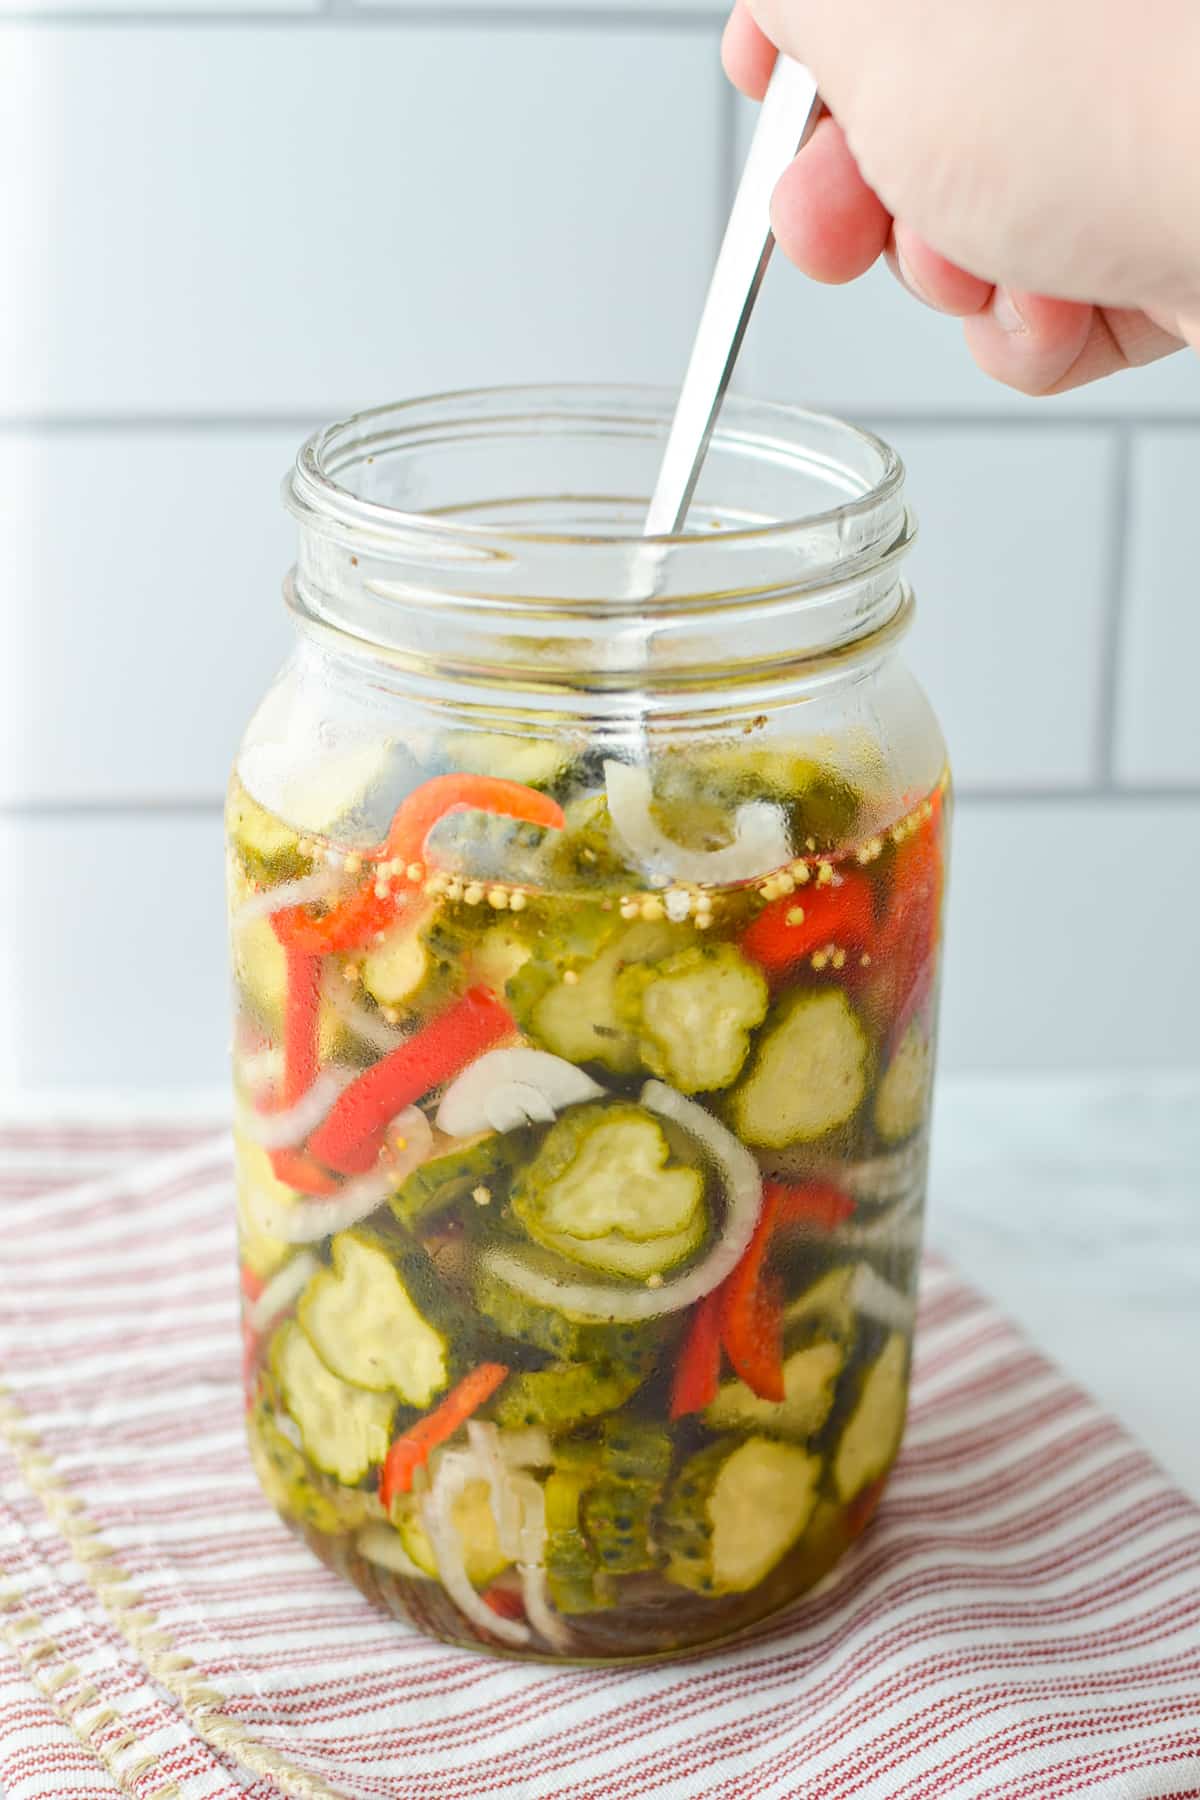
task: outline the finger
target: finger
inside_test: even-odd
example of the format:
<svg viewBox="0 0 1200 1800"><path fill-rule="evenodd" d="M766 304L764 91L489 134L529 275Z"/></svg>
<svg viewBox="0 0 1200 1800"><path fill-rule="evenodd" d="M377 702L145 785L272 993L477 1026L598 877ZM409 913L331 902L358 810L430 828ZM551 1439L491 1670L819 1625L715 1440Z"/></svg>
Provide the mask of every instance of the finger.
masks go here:
<svg viewBox="0 0 1200 1800"><path fill-rule="evenodd" d="M1140 313L1099 308L998 288L988 309L965 321L964 330L970 352L985 374L1024 393L1036 396L1049 396L1069 391L1122 370L1151 362L1182 347L1181 341Z"/></svg>
<svg viewBox="0 0 1200 1800"><path fill-rule="evenodd" d="M885 208L863 179L841 129L831 116L822 117L809 141L778 183L772 205L772 225L781 250L809 277L823 283L841 284L858 278L877 261L888 243L892 222Z"/></svg>
<svg viewBox="0 0 1200 1800"><path fill-rule="evenodd" d="M956 317L967 317L980 312L990 303L994 285L969 273L940 255L917 233L897 222L887 254L889 263L897 277L911 294L933 310Z"/></svg>
<svg viewBox="0 0 1200 1800"><path fill-rule="evenodd" d="M775 48L756 25L743 0L738 0L725 27L722 43L722 59L727 74L735 86L752 99L761 100L766 91L777 55Z"/></svg>

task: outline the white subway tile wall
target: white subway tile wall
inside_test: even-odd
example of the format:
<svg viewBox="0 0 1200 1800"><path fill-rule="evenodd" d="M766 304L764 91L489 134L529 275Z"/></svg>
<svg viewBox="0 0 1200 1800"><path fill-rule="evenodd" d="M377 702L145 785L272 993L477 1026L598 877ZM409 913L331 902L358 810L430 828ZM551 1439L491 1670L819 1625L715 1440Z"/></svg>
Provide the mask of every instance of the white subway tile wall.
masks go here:
<svg viewBox="0 0 1200 1800"><path fill-rule="evenodd" d="M1134 450L1130 495L1128 593L1120 645L1124 678L1120 688L1116 738L1116 772L1121 785L1157 784L1184 788L1200 786L1200 525L1196 504L1200 491L1200 432L1181 428L1142 433Z"/></svg>
<svg viewBox="0 0 1200 1800"><path fill-rule="evenodd" d="M0 323L0 561L10 634L0 695L0 826L10 872L0 944L0 1082L173 1088L221 1081L227 1035L219 808L238 729L289 642L278 591L292 543L277 485L310 426L363 404L451 385L545 377L677 380L753 112L725 89L716 58L724 0L475 0L469 5L310 0L0 0L0 160L24 179L0 184L0 226L11 269ZM1200 964L1174 923L1200 876L1200 738L1192 672L1200 653L1191 543L1200 460L1200 359L1182 358L1053 404L1023 401L974 375L953 325L923 311L881 274L842 292L815 288L776 264L740 372L745 390L843 412L884 432L905 454L923 533L912 567L921 605L910 651L944 719L960 786L946 997L945 1063L959 1069L1140 1065L1197 1060ZM1138 887L1137 933L1115 943L1116 896Z"/></svg>

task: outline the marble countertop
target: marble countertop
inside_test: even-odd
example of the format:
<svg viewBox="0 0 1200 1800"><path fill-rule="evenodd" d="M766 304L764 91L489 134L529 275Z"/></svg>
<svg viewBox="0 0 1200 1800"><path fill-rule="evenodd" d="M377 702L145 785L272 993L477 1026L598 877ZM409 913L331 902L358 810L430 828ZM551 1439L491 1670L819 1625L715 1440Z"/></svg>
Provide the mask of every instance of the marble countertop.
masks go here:
<svg viewBox="0 0 1200 1800"><path fill-rule="evenodd" d="M1200 1069L1190 1074L1060 1077L943 1077L935 1119L929 1241L1024 1328L1031 1340L1125 1423L1180 1485L1200 1500ZM0 1094L0 1119L186 1119L220 1124L228 1115L228 1093L97 1094L76 1092Z"/></svg>
<svg viewBox="0 0 1200 1800"><path fill-rule="evenodd" d="M946 1078L941 1086L935 1123L929 1241L1022 1326L1033 1341L1122 1421L1180 1484L1200 1501L1200 1070L1194 1074L1059 1078Z"/></svg>

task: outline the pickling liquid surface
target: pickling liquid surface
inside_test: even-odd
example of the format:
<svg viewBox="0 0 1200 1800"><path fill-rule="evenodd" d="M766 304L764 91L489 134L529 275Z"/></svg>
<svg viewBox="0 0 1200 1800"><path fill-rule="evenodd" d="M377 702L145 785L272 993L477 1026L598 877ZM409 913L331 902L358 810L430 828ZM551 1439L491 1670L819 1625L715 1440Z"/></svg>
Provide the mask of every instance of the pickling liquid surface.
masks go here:
<svg viewBox="0 0 1200 1800"><path fill-rule="evenodd" d="M327 830L300 832L235 781L229 799L229 879L237 1005L238 1179L250 1447L267 1496L318 1553L382 1607L445 1640L518 1656L589 1661L680 1653L751 1627L819 1580L869 1522L903 1434L924 1187L944 875L946 782L881 814L835 772L798 753L736 747L642 769L575 765L549 746L525 743L483 775L448 766L398 796L385 839L366 834L358 795L336 795Z"/></svg>

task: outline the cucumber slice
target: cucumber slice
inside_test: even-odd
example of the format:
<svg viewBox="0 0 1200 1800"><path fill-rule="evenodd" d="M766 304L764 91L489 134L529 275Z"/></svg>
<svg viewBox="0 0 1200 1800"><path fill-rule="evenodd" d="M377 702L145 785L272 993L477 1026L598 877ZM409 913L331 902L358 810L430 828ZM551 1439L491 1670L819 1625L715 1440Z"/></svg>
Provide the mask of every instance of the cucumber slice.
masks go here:
<svg viewBox="0 0 1200 1800"><path fill-rule="evenodd" d="M762 1581L805 1533L817 1502L822 1459L794 1445L753 1436L744 1442L722 1440L694 1456L683 1468L672 1489L661 1519L660 1535L669 1559L668 1578L697 1592L715 1595L749 1591Z"/></svg>
<svg viewBox="0 0 1200 1800"><path fill-rule="evenodd" d="M485 931L468 954L472 983L479 983L499 994L506 994L509 985L530 960L533 954L533 946L520 929L510 924L499 924Z"/></svg>
<svg viewBox="0 0 1200 1800"><path fill-rule="evenodd" d="M848 778L820 753L824 746L771 746L729 742L700 757L693 751L669 753L657 759L654 767L655 811L662 814L671 834L697 836L704 825L715 835L738 805L751 801L773 800L788 810L792 841L802 847L811 836L822 850L852 841L860 821L863 801Z"/></svg>
<svg viewBox="0 0 1200 1800"><path fill-rule="evenodd" d="M510 1429L539 1425L562 1428L609 1413L622 1405L640 1387L643 1377L635 1368L589 1364L562 1364L509 1378L492 1410L498 1425Z"/></svg>
<svg viewBox="0 0 1200 1800"><path fill-rule="evenodd" d="M331 1373L300 1326L290 1320L276 1333L271 1350L270 1364L288 1413L300 1431L304 1452L319 1470L350 1486L359 1482L387 1456L397 1396L370 1392L347 1383Z"/></svg>
<svg viewBox="0 0 1200 1800"><path fill-rule="evenodd" d="M586 1469L556 1469L545 1483L546 1535L545 1562L549 1597L558 1612L567 1615L589 1613L612 1605L615 1596L612 1583L598 1570L596 1557L582 1527L582 1500L593 1475Z"/></svg>
<svg viewBox="0 0 1200 1800"><path fill-rule="evenodd" d="M889 1338L882 1353L865 1376L857 1404L845 1428L833 1460L833 1478L840 1499L849 1501L884 1473L897 1453L903 1432L907 1406L909 1354L908 1339L897 1332Z"/></svg>
<svg viewBox="0 0 1200 1800"><path fill-rule="evenodd" d="M478 1263L474 1271L474 1297L477 1310L493 1324L500 1335L543 1350L563 1362L615 1363L632 1368L645 1368L653 1358L660 1338L655 1323L632 1325L602 1325L575 1319L555 1309L539 1305L514 1289L487 1263Z"/></svg>
<svg viewBox="0 0 1200 1800"><path fill-rule="evenodd" d="M443 757L451 771L488 775L536 788L551 787L565 771L569 759L565 748L557 742L525 736L510 736L499 733L462 732L449 735L441 746Z"/></svg>
<svg viewBox="0 0 1200 1800"><path fill-rule="evenodd" d="M924 1122L928 1108L932 1074L932 1054L929 1039L919 1024L914 1023L908 1030L894 1054L879 1084L874 1105L874 1124L879 1136L887 1143L898 1144L912 1136Z"/></svg>
<svg viewBox="0 0 1200 1800"><path fill-rule="evenodd" d="M453 1140L438 1132L434 1142L443 1148L410 1173L389 1205L399 1222L412 1227L480 1188L486 1188L492 1201L504 1198L515 1157L519 1154L520 1137L513 1134L490 1134L472 1141Z"/></svg>
<svg viewBox="0 0 1200 1800"><path fill-rule="evenodd" d="M227 833L233 849L246 873L257 882L269 886L307 874L313 867L311 856L300 849L300 835L294 828L259 804L235 778L229 792L226 810Z"/></svg>
<svg viewBox="0 0 1200 1800"><path fill-rule="evenodd" d="M732 1095L731 1117L738 1134L749 1144L774 1149L822 1138L848 1122L859 1109L867 1089L871 1057L868 1038L850 1002L840 989L792 993L773 1010L749 1071Z"/></svg>
<svg viewBox="0 0 1200 1800"><path fill-rule="evenodd" d="M801 1335L807 1327L817 1327L821 1332L843 1344L848 1344L854 1334L855 1312L853 1299L854 1265L848 1265L828 1272L785 1309L782 1320L785 1337Z"/></svg>
<svg viewBox="0 0 1200 1800"><path fill-rule="evenodd" d="M602 1568L614 1575L647 1572L659 1567L662 1559L655 1540L655 1515L672 1463L672 1443L667 1431L628 1419L609 1419L605 1424L601 1440L600 1477L586 1494L583 1510L584 1525Z"/></svg>
<svg viewBox="0 0 1200 1800"><path fill-rule="evenodd" d="M738 1379L723 1384L704 1414L706 1422L715 1430L760 1431L774 1436L803 1441L819 1431L831 1413L838 1380L846 1360L845 1346L828 1340L797 1351L785 1360L783 1372L785 1399L778 1404L758 1398L747 1385Z"/></svg>
<svg viewBox="0 0 1200 1800"><path fill-rule="evenodd" d="M369 953L362 963L362 980L364 988L381 1007L406 1008L433 998L444 981L443 970L431 955L426 939L411 923L402 918Z"/></svg>
<svg viewBox="0 0 1200 1800"><path fill-rule="evenodd" d="M424 1316L412 1297L422 1271L416 1251L404 1254L399 1267L381 1245L359 1232L343 1232L332 1240L332 1266L314 1277L299 1304L298 1316L306 1334L328 1369L343 1380L361 1389L397 1395L409 1405L425 1410L449 1382L449 1347L445 1336Z"/></svg>
<svg viewBox="0 0 1200 1800"><path fill-rule="evenodd" d="M584 1487L579 1518L598 1566L609 1575L633 1574L658 1568L661 1560L654 1536L654 1514L672 1465L672 1442L668 1431L642 1422L619 1417L606 1420L599 1441L577 1440L569 1451L565 1445L559 1463L575 1462L575 1473Z"/></svg>
<svg viewBox="0 0 1200 1800"><path fill-rule="evenodd" d="M542 1233L540 1240L546 1248L565 1259L612 1276L643 1282L672 1271L695 1256L703 1246L708 1236L708 1221L705 1209L698 1206L689 1225L680 1232L638 1243L616 1233L590 1240L580 1240L562 1235Z"/></svg>
<svg viewBox="0 0 1200 1800"><path fill-rule="evenodd" d="M339 1487L320 1475L278 1426L272 1406L265 1398L257 1405L247 1421L249 1449L259 1483L267 1499L283 1517L330 1535L353 1531L382 1515L376 1496L360 1489Z"/></svg>
<svg viewBox="0 0 1200 1800"><path fill-rule="evenodd" d="M762 972L744 959L733 944L692 945L660 963L636 965L623 971L616 983L617 1010L636 1033L642 1065L686 1094L717 1090L731 1084L739 1074L749 1050L751 1030L762 1023L768 1010L768 987Z"/></svg>
<svg viewBox="0 0 1200 1800"><path fill-rule="evenodd" d="M475 1480L466 1484L452 1506L450 1517L463 1545L464 1559L468 1579L477 1588L485 1588L510 1565L500 1547L487 1481ZM436 1578L438 1574L437 1562L416 1503L396 1507L393 1522L405 1552L422 1572Z"/></svg>
<svg viewBox="0 0 1200 1800"><path fill-rule="evenodd" d="M582 889L591 896L604 892L617 892L637 879L613 829L606 792L592 790L577 796L565 805L565 829L547 845L547 885L574 890Z"/></svg>
<svg viewBox="0 0 1200 1800"><path fill-rule="evenodd" d="M690 1230L701 1207L705 1179L698 1169L670 1164L671 1148L658 1120L643 1108L625 1104L584 1104L565 1113L549 1131L532 1163L523 1171L513 1189L513 1208L531 1235L539 1239L597 1241L615 1234L639 1246Z"/></svg>
<svg viewBox="0 0 1200 1800"><path fill-rule="evenodd" d="M601 1568L611 1576L649 1572L660 1565L661 1558L653 1543L654 1512L659 1490L650 1483L628 1483L605 1478L590 1488L584 1500L583 1519L587 1534Z"/></svg>
<svg viewBox="0 0 1200 1800"><path fill-rule="evenodd" d="M527 1034L539 1045L577 1064L599 1064L616 1073L630 1075L640 1068L637 1037L621 1015L615 987L623 971L637 963L657 961L689 947L692 932L665 922L641 923L624 927L597 908L580 917L566 907L563 935L540 944L536 955L511 982L508 995Z"/></svg>
<svg viewBox="0 0 1200 1800"><path fill-rule="evenodd" d="M394 1574L413 1579L428 1579L430 1572L418 1566L407 1553L399 1533L390 1523L374 1523L366 1526L357 1533L355 1546L359 1554L367 1561Z"/></svg>
<svg viewBox="0 0 1200 1800"><path fill-rule="evenodd" d="M259 1206L268 1211L295 1205L296 1193L278 1180L265 1150L235 1131L235 1175L240 1255L242 1261L257 1276L265 1280L278 1271L294 1252L294 1247L265 1231L259 1221Z"/></svg>

